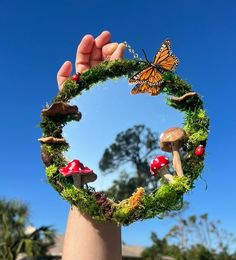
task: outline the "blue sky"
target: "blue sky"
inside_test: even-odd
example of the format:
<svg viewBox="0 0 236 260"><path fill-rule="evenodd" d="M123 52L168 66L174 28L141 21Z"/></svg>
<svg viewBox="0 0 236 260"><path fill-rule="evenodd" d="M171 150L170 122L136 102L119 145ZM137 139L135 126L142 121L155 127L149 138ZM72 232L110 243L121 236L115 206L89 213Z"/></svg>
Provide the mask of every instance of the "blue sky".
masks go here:
<svg viewBox="0 0 236 260"><path fill-rule="evenodd" d="M65 60L73 61L77 45L84 34L90 33L96 36L103 30L110 30L114 41L128 41L140 54L142 47L146 50L148 57L152 57L165 38L170 38L173 43L173 50L180 60L177 73L193 85L193 89L203 96L207 112L211 119L211 131L207 149L206 166L202 176L209 184L206 192L204 181L200 180L196 183L196 188L185 197L192 204L189 213L201 214L207 211L212 219L221 219L224 227L236 234L235 218L236 214L235 202L236 192L235 186L236 174L234 163L235 131L236 124L235 111L235 48L236 44L235 19L236 4L234 0L224 1L176 1L138 1L81 1L67 0L62 1L28 0L20 1L0 0L0 49L1 105L2 109L0 134L1 138L1 167L0 196L7 198L18 198L28 203L31 209L32 221L34 225L52 224L60 232L64 232L68 209L67 203L58 196L45 181L43 165L40 160L40 151L37 139L42 134L38 125L40 121L40 112L46 102L51 100L57 94L56 76L57 70ZM95 143L100 149L113 140L115 133L139 122L135 108L141 113L140 123L145 122L157 132L169 121L178 124L182 122L179 113L172 117L167 112L162 97L153 98L144 96L135 98L134 106L125 108L120 106L122 100L129 104L130 96L126 98L130 88L125 92L125 82L111 85L112 91L108 90L108 86L95 88L87 98L83 96L77 102L86 115L95 115L112 105L111 114L117 113L115 117L108 117L113 128L105 133L110 136L102 143ZM154 219L149 221L139 222L123 229L123 240L130 244L149 245L150 231L155 231L162 236L171 224L171 220L163 221ZM79 140L80 133L78 128L78 141L76 137L76 125L69 136L74 139L71 152L80 152L76 144ZM92 167L96 160L88 151L88 156L83 153L85 163ZM92 128L89 119L84 126L88 135L83 136L84 140L89 140ZM117 91L117 84L123 87L121 91ZM103 116L104 124L109 113ZM109 96L116 102L111 104ZM159 118L163 121L155 122Z"/></svg>

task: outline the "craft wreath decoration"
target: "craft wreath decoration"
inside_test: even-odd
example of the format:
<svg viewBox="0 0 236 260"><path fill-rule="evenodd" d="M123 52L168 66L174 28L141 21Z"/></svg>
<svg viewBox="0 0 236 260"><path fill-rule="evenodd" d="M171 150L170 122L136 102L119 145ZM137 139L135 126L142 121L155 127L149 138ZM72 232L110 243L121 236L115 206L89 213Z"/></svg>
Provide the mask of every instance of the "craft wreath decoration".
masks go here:
<svg viewBox="0 0 236 260"><path fill-rule="evenodd" d="M148 62L141 62L137 59L131 60L125 60L105 61L83 73L74 75L65 82L63 89L54 99L51 105L47 105L41 112L42 119L41 124L43 135L39 140L41 144L41 156L46 168L46 173L48 181L59 194L71 204L77 207L84 213L90 215L93 219L101 221L112 221L120 225L127 225L138 220L142 220L154 217L182 207L183 195L194 187L194 180L200 175L204 165L204 153L208 134L209 120L203 107L203 103L199 95L191 89L190 85L172 72L179 60L171 53L169 42L165 41L152 63ZM94 87L97 83L122 76L127 76L131 82L139 83L133 88L133 94L144 92L154 95L161 93L167 94L167 104L172 107L184 113L184 119L183 128L174 127L163 132L160 137L160 149L173 154L173 166L174 172L170 171L168 166L170 162L166 156L162 155L155 157L150 164L150 174L162 178L161 186L157 189L148 194L143 187L138 187L131 197L120 201L115 201L104 194L96 191L86 184L96 180L97 176L92 170L85 166L77 159L67 163L64 153L69 149L69 145L64 138L62 134L63 127L70 121L78 121L82 118L77 106L70 106L69 101L76 96L82 95L84 91ZM169 67L172 61L172 66L166 69L160 60L160 52L168 54L165 58ZM144 72L151 74L146 79Z"/></svg>

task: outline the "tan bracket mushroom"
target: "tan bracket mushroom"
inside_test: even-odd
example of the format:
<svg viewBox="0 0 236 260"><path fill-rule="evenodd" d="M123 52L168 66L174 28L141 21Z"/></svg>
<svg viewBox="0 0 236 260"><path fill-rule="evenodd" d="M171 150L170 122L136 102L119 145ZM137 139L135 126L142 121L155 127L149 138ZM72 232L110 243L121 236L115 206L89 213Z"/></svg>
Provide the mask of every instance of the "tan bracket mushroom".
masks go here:
<svg viewBox="0 0 236 260"><path fill-rule="evenodd" d="M195 96L197 96L197 93L195 92L189 92L180 97L171 97L170 99L171 101L180 102L188 98Z"/></svg>
<svg viewBox="0 0 236 260"><path fill-rule="evenodd" d="M43 144L61 144L66 142L64 138L47 137L46 137L42 137L37 140L39 141Z"/></svg>
<svg viewBox="0 0 236 260"><path fill-rule="evenodd" d="M168 152L172 152L173 156L173 167L176 172L177 175L181 177L184 176L182 168L181 160L179 152L180 147L181 148L186 137L186 135L185 131L181 128L175 127L176 128L171 128L163 132L160 137L160 146L161 150Z"/></svg>

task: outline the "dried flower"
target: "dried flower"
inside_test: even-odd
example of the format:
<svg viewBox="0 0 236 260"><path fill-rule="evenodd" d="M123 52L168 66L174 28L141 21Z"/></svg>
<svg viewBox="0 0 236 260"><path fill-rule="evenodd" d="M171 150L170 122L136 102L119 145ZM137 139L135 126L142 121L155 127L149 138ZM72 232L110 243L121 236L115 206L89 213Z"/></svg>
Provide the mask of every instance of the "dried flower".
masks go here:
<svg viewBox="0 0 236 260"><path fill-rule="evenodd" d="M131 209L134 209L135 208L140 204L142 196L144 195L145 191L143 187L139 187L138 189L137 187L137 191L133 193L131 197L129 199L129 205Z"/></svg>

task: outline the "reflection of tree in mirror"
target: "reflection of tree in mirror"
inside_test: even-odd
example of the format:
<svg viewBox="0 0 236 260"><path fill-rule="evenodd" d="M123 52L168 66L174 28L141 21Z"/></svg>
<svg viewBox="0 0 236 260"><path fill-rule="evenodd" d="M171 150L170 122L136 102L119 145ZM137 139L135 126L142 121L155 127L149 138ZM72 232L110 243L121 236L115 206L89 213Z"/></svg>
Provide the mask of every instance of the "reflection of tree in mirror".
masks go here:
<svg viewBox="0 0 236 260"><path fill-rule="evenodd" d="M158 134L154 132L149 128L143 125L135 125L135 126L117 134L115 142L105 149L104 153L99 163L99 168L105 173L110 173L120 168L120 166L130 164L134 170L134 174L126 170L121 172L118 179L112 182L113 184L106 192L108 195L113 197L117 200L121 200L130 196L134 191L137 187L141 187L145 188L146 192L154 191L153 189L157 188L157 178L150 175L149 172L149 163L154 154L157 150L159 148L158 143Z"/></svg>

